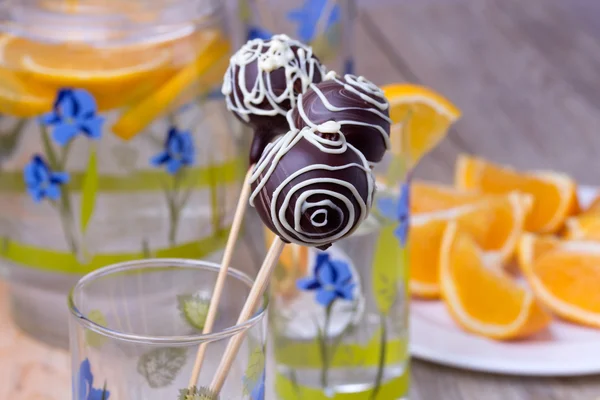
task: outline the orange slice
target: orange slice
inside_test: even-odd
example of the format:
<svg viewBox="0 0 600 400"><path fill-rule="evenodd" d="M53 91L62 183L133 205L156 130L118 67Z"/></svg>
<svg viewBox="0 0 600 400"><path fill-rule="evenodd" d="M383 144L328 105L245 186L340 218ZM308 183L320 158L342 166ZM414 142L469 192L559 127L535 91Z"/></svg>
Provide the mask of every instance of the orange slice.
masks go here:
<svg viewBox="0 0 600 400"><path fill-rule="evenodd" d="M566 224L565 238L569 240L587 240L600 241L600 215L595 212L587 212L581 215L567 219Z"/></svg>
<svg viewBox="0 0 600 400"><path fill-rule="evenodd" d="M476 334L499 340L507 340L525 337L538 332L547 327L551 320L549 315L536 300L533 294L515 282L502 270L486 263L483 253L471 236L461 231L457 222L451 222L444 231L440 256L440 280L442 297L452 317L463 329Z"/></svg>
<svg viewBox="0 0 600 400"><path fill-rule="evenodd" d="M539 235L528 233L526 233L521 236L517 249L517 259L521 272L526 276L530 271L533 260L538 259L541 255L546 253L559 247L562 242L557 238L550 235Z"/></svg>
<svg viewBox="0 0 600 400"><path fill-rule="evenodd" d="M600 262L600 243L588 241L556 241L550 246L548 239L540 245L540 240L532 235L528 235L523 237L519 246L519 258L521 267L529 283L539 300L557 315L567 320L581 324L600 328Z"/></svg>
<svg viewBox="0 0 600 400"><path fill-rule="evenodd" d="M412 84L392 84L381 87L390 104L390 117L393 122L391 130L392 154L406 158L411 166L416 164L421 157L432 149L445 137L450 126L460 118L461 113L458 108L442 95L426 87Z"/></svg>
<svg viewBox="0 0 600 400"><path fill-rule="evenodd" d="M479 246L488 251L488 257L503 261L508 260L513 254L524 227L524 223L531 204L531 199L527 196L516 192L506 196L498 196L492 199L483 200L473 204L448 210L432 213L416 214L411 218L410 247L410 271L409 288L412 295L423 298L438 298L440 294L439 273L439 258L443 232L450 222L456 222L464 232L471 234Z"/></svg>
<svg viewBox="0 0 600 400"><path fill-rule="evenodd" d="M411 208L411 212L416 213L422 213L443 210L474 203L475 202L483 199L487 196L475 190L463 190L450 186L431 182L415 180L411 185L411 197L410 202Z"/></svg>
<svg viewBox="0 0 600 400"><path fill-rule="evenodd" d="M209 91L215 83L220 81L228 65L229 43L218 31L205 31L197 51L195 60L184 67L150 95L124 112L115 123L112 128L114 133L122 139L130 139L145 129L151 122L170 109L181 103L182 99L192 93L192 97Z"/></svg>
<svg viewBox="0 0 600 400"><path fill-rule="evenodd" d="M27 84L16 74L10 71L0 69L0 114L18 117L33 117L49 111L52 107L55 95L54 91L43 87L38 87L35 91L32 86Z"/></svg>
<svg viewBox="0 0 600 400"><path fill-rule="evenodd" d="M592 202L582 213L583 214L596 214L600 215L600 196L595 198Z"/></svg>
<svg viewBox="0 0 600 400"><path fill-rule="evenodd" d="M566 218L576 213L578 209L578 204L576 192L576 183L566 175L554 172L522 173L508 167L495 164L479 158L463 155L457 160L455 182L457 187L463 189L476 189L486 193L505 193L516 190L531 194L534 200L532 211L528 218L526 225L528 231L537 232L555 232L562 227Z"/></svg>

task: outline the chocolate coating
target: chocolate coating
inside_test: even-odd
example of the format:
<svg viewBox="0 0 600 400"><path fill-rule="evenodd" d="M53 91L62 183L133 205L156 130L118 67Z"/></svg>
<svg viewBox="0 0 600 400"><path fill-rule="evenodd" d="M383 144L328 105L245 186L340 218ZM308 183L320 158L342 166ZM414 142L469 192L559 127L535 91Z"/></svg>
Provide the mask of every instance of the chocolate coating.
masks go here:
<svg viewBox="0 0 600 400"><path fill-rule="evenodd" d="M265 146L277 136L286 133L290 128L285 114L296 105L298 96L309 88L310 83L320 83L326 70L313 54L311 48L284 35L275 35L270 40L256 39L249 41L236 53L231 57L229 67L224 77L222 92L225 95L228 109L241 121L254 129L254 137L250 158L251 163L256 162Z"/></svg>
<svg viewBox="0 0 600 400"><path fill-rule="evenodd" d="M293 130L268 145L254 170L251 181L253 191L250 202L255 208L266 226L285 241L325 249L334 242L352 233L368 215L371 206L374 190L374 181L372 173L364 156L356 149L347 145L345 138L339 131L339 124L331 121L316 128L306 128L300 131Z"/></svg>
<svg viewBox="0 0 600 400"><path fill-rule="evenodd" d="M306 126L314 127L328 120L332 120L341 124L341 131L348 142L362 152L370 163L376 163L380 161L390 146L389 136L390 132L389 104L381 89L363 77L357 77L353 75L346 75L342 78L338 77L333 73L328 73L323 82L313 85L305 94L300 97L298 106L292 112L291 121L297 129L301 129Z"/></svg>

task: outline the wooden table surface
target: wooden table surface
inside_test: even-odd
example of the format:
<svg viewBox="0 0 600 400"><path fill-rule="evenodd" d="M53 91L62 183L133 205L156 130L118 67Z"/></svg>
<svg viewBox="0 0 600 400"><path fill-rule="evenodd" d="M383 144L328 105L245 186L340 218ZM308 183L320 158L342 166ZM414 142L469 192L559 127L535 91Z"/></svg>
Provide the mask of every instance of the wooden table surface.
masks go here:
<svg viewBox="0 0 600 400"><path fill-rule="evenodd" d="M600 7L595 0L447 0L377 1L381 6L369 6L359 14L356 31L357 71L380 83L405 80L430 86L445 94L463 110L464 116L441 146L425 159L418 171L419 176L450 182L455 158L459 152L476 153L499 162L508 163L520 168L551 168L565 171L586 184L600 184L600 133ZM600 377L562 378L551 379L508 377L462 371L414 360L411 400L600 400ZM6 323L5 287L0 284L0 400L67 400L70 389L68 357L67 352L47 348L31 340Z"/></svg>

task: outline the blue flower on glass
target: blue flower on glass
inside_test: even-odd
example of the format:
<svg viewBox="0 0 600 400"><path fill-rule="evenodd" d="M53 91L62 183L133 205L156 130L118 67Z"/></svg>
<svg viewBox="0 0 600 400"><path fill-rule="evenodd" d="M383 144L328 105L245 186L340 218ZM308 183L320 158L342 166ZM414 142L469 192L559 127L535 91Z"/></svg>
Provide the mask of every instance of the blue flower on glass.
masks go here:
<svg viewBox="0 0 600 400"><path fill-rule="evenodd" d="M180 131L175 127L171 127L166 138L163 151L151 158L150 163L156 167L166 165L167 172L173 175L177 173L182 167L192 165L195 159L195 150L192 135L188 132Z"/></svg>
<svg viewBox="0 0 600 400"><path fill-rule="evenodd" d="M271 32L266 29L256 26L250 26L247 30L247 40L257 39L261 39L266 40L270 39L273 35Z"/></svg>
<svg viewBox="0 0 600 400"><path fill-rule="evenodd" d="M53 138L59 145L63 146L80 133L92 139L99 139L102 135L102 126L105 119L97 114L97 106L94 98L87 90L66 88L59 91L53 106L53 111L45 114L41 117L41 122L45 125L53 127Z"/></svg>
<svg viewBox="0 0 600 400"><path fill-rule="evenodd" d="M78 375L78 383L77 398L74 400L109 400L110 392L106 388L98 389L93 387L93 383L94 379L91 370L90 360L86 359L80 364Z"/></svg>
<svg viewBox="0 0 600 400"><path fill-rule="evenodd" d="M406 246L409 230L410 202L410 185L407 183L403 183L400 188L400 194L397 201L391 198L383 198L379 200L377 205L380 212L388 218L398 220L398 226L395 231L395 234L402 246Z"/></svg>
<svg viewBox="0 0 600 400"><path fill-rule="evenodd" d="M316 301L327 308L334 301L339 298L352 301L355 285L351 271L347 263L343 261L331 259L330 254L324 252L317 255L316 263L312 277L299 279L296 283L298 289L306 291L316 291Z"/></svg>
<svg viewBox="0 0 600 400"><path fill-rule="evenodd" d="M52 171L46 162L41 156L36 154L32 158L30 162L24 167L24 179L28 192L34 201L39 203L45 198L52 200L59 200L61 193L60 186L69 181L69 175L65 172L56 172Z"/></svg>
<svg viewBox="0 0 600 400"><path fill-rule="evenodd" d="M289 19L298 23L297 34L298 38L304 42L311 42L319 31L324 31L340 20L340 12L339 5L335 2L331 0L305 0L303 5L299 8L292 11L287 15ZM323 14L328 12L328 16Z"/></svg>
<svg viewBox="0 0 600 400"><path fill-rule="evenodd" d="M264 369L256 384L250 394L251 400L264 400L265 398L265 385L266 375Z"/></svg>

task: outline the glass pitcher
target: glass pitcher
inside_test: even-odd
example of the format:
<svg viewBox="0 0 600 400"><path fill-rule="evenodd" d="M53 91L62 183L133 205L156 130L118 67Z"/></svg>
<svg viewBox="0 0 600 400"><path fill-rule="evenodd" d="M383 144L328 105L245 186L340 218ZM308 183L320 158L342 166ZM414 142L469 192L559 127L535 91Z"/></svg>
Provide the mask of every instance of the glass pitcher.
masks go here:
<svg viewBox="0 0 600 400"><path fill-rule="evenodd" d="M267 38L276 33L282 33L312 46L314 53L329 70L333 70L341 74L354 72L354 64L352 48L353 19L355 12L355 0L305 0L289 1L267 0L237 0L236 18L232 18L232 28L238 41L238 46L249 39L258 38Z"/></svg>
<svg viewBox="0 0 600 400"><path fill-rule="evenodd" d="M218 0L26 0L0 2L0 261L9 282L12 315L21 328L49 342L67 344L65 296L68 290L82 275L107 264L148 257L217 258L226 239L246 161L247 140L219 97L221 82L231 50ZM245 256L244 268L250 264Z"/></svg>
<svg viewBox="0 0 600 400"><path fill-rule="evenodd" d="M289 244L285 247L271 284L270 327L276 365L275 390L279 400L375 398L389 400L404 399L408 397L409 377L408 331L408 203L409 183L403 183L399 192L379 189L370 215L352 235L336 243L325 251ZM401 219L397 216L401 209L404 215Z"/></svg>

